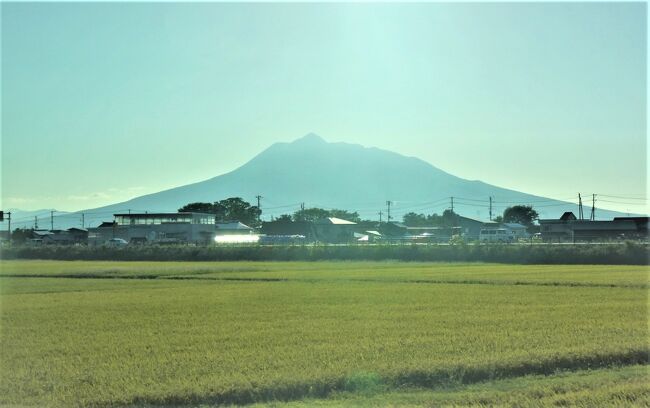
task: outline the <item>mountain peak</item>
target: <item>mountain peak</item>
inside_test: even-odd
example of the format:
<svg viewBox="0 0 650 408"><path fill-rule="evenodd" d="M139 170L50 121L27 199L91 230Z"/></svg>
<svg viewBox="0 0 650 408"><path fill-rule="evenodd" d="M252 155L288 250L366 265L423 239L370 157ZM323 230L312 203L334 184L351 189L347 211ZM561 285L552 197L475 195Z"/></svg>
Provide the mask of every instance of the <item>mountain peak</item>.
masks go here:
<svg viewBox="0 0 650 408"><path fill-rule="evenodd" d="M322 137L314 133L311 132L300 138L295 140L293 143L301 143L320 144L327 143Z"/></svg>

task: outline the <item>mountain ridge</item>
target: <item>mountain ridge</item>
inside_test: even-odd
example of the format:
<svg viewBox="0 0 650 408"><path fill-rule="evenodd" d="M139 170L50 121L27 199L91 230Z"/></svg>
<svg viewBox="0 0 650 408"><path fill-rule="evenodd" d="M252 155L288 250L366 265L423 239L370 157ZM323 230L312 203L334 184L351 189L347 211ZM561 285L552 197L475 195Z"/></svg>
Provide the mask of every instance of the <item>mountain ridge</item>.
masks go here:
<svg viewBox="0 0 650 408"><path fill-rule="evenodd" d="M254 204L256 195L262 195L262 210L265 218L295 211L302 202L308 207L338 208L359 212L363 219L378 219L378 211L385 210L386 201L394 202L392 212L396 221L406 212L440 213L452 203L450 197L456 197L454 209L461 215L487 220L489 210L488 197L494 197L493 215L501 214L505 207L516 204L532 204L543 218L557 217L565 211L577 211L575 204L525 193L492 185L480 180L467 180L446 172L421 159L378 148L342 142L330 143L313 132L291 142L276 142L234 170L205 180L141 196L122 202L79 212L108 214L104 220L112 220L111 211L141 211L172 212L190 202L212 202L229 197L240 197ZM614 211L596 209L600 219L623 215ZM591 210L585 206L585 213Z"/></svg>

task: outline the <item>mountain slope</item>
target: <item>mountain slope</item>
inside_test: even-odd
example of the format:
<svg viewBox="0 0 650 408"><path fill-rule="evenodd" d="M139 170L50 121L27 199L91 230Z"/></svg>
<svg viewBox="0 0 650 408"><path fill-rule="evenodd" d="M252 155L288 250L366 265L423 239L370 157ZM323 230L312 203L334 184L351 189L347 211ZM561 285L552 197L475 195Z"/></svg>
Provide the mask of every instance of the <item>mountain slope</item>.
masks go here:
<svg viewBox="0 0 650 408"><path fill-rule="evenodd" d="M419 159L379 149L344 143L328 143L316 135L310 134L291 143L276 143L234 171L203 181L135 198L128 201L88 211L88 213L105 214L104 219L110 220L112 211L175 211L184 204L200 201L211 202L230 197L239 196L253 203L257 194L263 195L262 206L265 218L295 211L302 202L309 207L341 208L360 212L363 218L376 219L380 210L386 210L386 200L393 200L392 213L394 219L400 219L403 214L410 211L430 213L441 212L450 206L450 197L455 197L455 210L459 214L475 218L488 219L488 196L494 199L493 215L501 214L504 208L517 203L534 205L542 217L555 217L566 211L577 211L576 205L493 186L480 181L469 181L449 174ZM609 218L620 214L612 211L597 210L598 218ZM589 207L585 207L585 214L589 213Z"/></svg>

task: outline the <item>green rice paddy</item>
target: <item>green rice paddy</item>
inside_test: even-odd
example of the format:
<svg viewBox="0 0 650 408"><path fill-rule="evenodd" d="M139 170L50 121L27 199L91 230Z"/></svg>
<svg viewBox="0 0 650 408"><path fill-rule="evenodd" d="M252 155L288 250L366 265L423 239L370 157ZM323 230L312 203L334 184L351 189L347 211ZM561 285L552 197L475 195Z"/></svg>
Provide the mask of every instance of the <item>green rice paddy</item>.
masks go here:
<svg viewBox="0 0 650 408"><path fill-rule="evenodd" d="M316 405L510 405L514 402L555 405L557 401L616 406L622 403L648 404L648 266L594 266L338 262L163 262L5 261L0 262L0 404L4 406L82 406L167 405L208 406L217 404ZM505 394L501 391L512 388L517 392Z"/></svg>

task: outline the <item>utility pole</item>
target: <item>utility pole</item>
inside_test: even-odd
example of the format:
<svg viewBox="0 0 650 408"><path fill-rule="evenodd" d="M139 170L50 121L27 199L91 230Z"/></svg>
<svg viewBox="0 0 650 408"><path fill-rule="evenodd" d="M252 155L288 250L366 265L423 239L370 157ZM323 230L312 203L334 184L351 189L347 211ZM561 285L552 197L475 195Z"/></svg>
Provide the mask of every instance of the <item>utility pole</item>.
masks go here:
<svg viewBox="0 0 650 408"><path fill-rule="evenodd" d="M305 210L305 204L303 201L300 206L302 212L303 211Z"/></svg>
<svg viewBox="0 0 650 408"><path fill-rule="evenodd" d="M391 218L390 213L390 207L392 203L391 201L386 201L387 209L387 222L390 222Z"/></svg>
<svg viewBox="0 0 650 408"><path fill-rule="evenodd" d="M581 198L581 194L579 193L578 192L579 204L579 220L583 220L583 206Z"/></svg>
<svg viewBox="0 0 650 408"><path fill-rule="evenodd" d="M592 194L592 202L591 217L591 221L595 221L595 206L596 194Z"/></svg>
<svg viewBox="0 0 650 408"><path fill-rule="evenodd" d="M4 222L4 218L5 214L7 216L8 226L8 240L10 243L11 237L11 212L6 212L0 211L0 222Z"/></svg>
<svg viewBox="0 0 650 408"><path fill-rule="evenodd" d="M260 211L260 215L258 217L258 221L261 221L261 206L260 201L263 197L260 195L256 195L257 203L257 207Z"/></svg>
<svg viewBox="0 0 650 408"><path fill-rule="evenodd" d="M489 200L489 220L492 221L492 198L490 195Z"/></svg>
<svg viewBox="0 0 650 408"><path fill-rule="evenodd" d="M454 198L452 195L451 200L451 210L453 214L454 211Z"/></svg>
<svg viewBox="0 0 650 408"><path fill-rule="evenodd" d="M85 216L84 218L85 214L83 213L81 213L81 223L82 229L85 228Z"/></svg>
<svg viewBox="0 0 650 408"><path fill-rule="evenodd" d="M37 230L38 228L38 217L36 216L34 216L34 229Z"/></svg>
<svg viewBox="0 0 650 408"><path fill-rule="evenodd" d="M379 221L380 225L382 221L382 216L383 212L381 211L379 211Z"/></svg>
<svg viewBox="0 0 650 408"><path fill-rule="evenodd" d="M53 225L53 223L54 211L51 211L51 227L50 231L54 230Z"/></svg>

